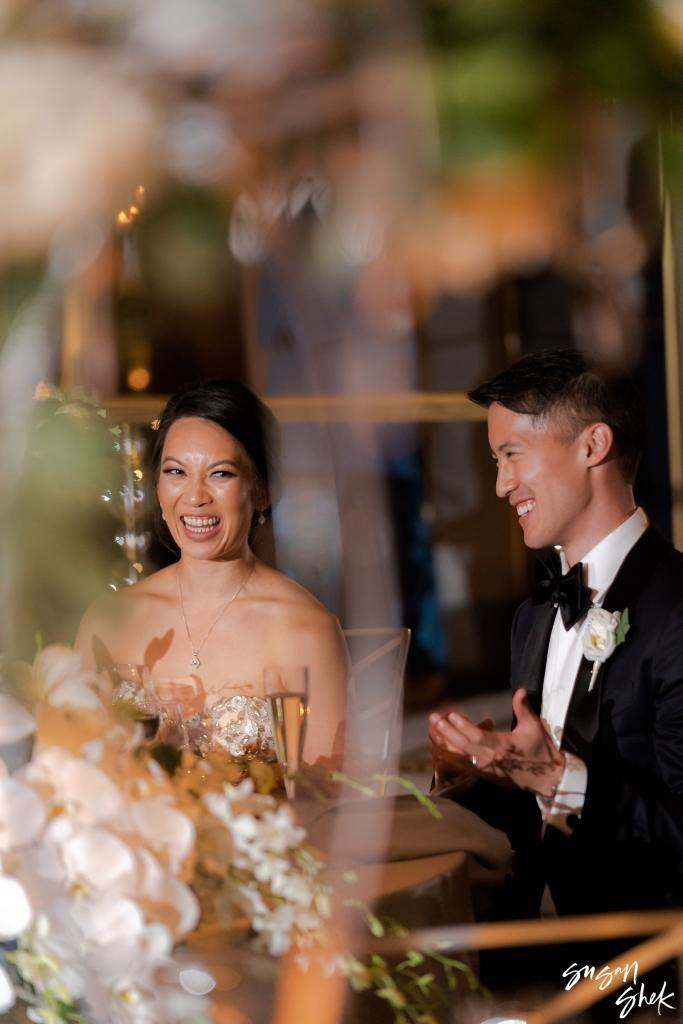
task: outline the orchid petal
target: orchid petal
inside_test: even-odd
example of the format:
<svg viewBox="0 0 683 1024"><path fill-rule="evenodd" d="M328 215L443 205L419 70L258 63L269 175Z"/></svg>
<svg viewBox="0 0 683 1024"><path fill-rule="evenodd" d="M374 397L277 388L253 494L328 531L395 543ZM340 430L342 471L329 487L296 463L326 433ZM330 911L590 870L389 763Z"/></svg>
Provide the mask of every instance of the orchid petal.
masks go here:
<svg viewBox="0 0 683 1024"><path fill-rule="evenodd" d="M36 728L35 718L15 699L6 693L0 693L0 746L8 745L19 741L33 734Z"/></svg>
<svg viewBox="0 0 683 1024"><path fill-rule="evenodd" d="M96 824L113 819L125 812L125 800L123 794L112 780L100 769L88 761L76 757L57 747L51 747L42 751L25 770L25 778L32 784L43 785L52 789L55 801L66 806L70 815L83 824Z"/></svg>
<svg viewBox="0 0 683 1024"><path fill-rule="evenodd" d="M214 989L216 985L215 979L205 971L198 968L188 968L180 971L178 977L181 987L187 992L192 995L206 995Z"/></svg>
<svg viewBox="0 0 683 1024"><path fill-rule="evenodd" d="M42 650L35 659L33 669L36 676L44 693L48 694L64 681L83 677L82 662L82 655L66 644L51 644Z"/></svg>
<svg viewBox="0 0 683 1024"><path fill-rule="evenodd" d="M159 908L156 916L162 918L172 931L176 939L192 931L198 925L200 914L200 908L197 898L189 887L171 874L166 873L156 888L154 894L149 897L158 904L166 905L171 911L171 918Z"/></svg>
<svg viewBox="0 0 683 1024"><path fill-rule="evenodd" d="M96 739L88 742L83 745L82 750L83 756L90 762L94 764L101 762L104 751L104 745L102 740Z"/></svg>
<svg viewBox="0 0 683 1024"><path fill-rule="evenodd" d="M65 868L72 880L82 882L90 887L100 889L115 887L133 876L135 862L129 847L120 839L103 830L95 829L83 829L68 840L63 846L63 857Z"/></svg>
<svg viewBox="0 0 683 1024"><path fill-rule="evenodd" d="M154 923L147 926L144 937L145 951L147 957L159 963L166 959L171 955L173 948L173 939L169 930L159 923Z"/></svg>
<svg viewBox="0 0 683 1024"><path fill-rule="evenodd" d="M138 938L144 928L144 919L140 908L131 899L119 898L106 894L81 899L70 902L68 909L69 916L80 932L85 942L103 946L113 946L117 943L129 943Z"/></svg>
<svg viewBox="0 0 683 1024"><path fill-rule="evenodd" d="M177 937L187 933L195 927L199 919L199 903L190 888L163 869L156 858L149 851L142 849L137 851L139 870L136 894L139 899L155 904L155 916L163 920ZM165 912L165 907L170 908L170 914Z"/></svg>
<svg viewBox="0 0 683 1024"><path fill-rule="evenodd" d="M5 851L34 842L40 834L45 824L46 814L42 801L32 788L13 778L0 779L0 851Z"/></svg>
<svg viewBox="0 0 683 1024"><path fill-rule="evenodd" d="M28 898L24 889L16 879L0 875L0 941L17 938L28 926L32 917L32 910Z"/></svg>
<svg viewBox="0 0 683 1024"><path fill-rule="evenodd" d="M135 802L131 808L132 819L137 830L142 837L152 848L166 853L173 868L177 868L182 860L192 851L195 838L195 830L192 821L184 814L171 806L162 798L152 798Z"/></svg>
<svg viewBox="0 0 683 1024"><path fill-rule="evenodd" d="M165 873L157 858L148 850L142 848L137 850L138 868L136 895L154 900L162 885Z"/></svg>
<svg viewBox="0 0 683 1024"><path fill-rule="evenodd" d="M60 708L73 708L102 711L104 706L102 701L91 685L75 680L67 680L60 683L52 689L47 698L50 705Z"/></svg>
<svg viewBox="0 0 683 1024"><path fill-rule="evenodd" d="M4 1014L7 1011L14 1005L16 998L14 988L10 979L4 968L0 965L0 1013Z"/></svg>

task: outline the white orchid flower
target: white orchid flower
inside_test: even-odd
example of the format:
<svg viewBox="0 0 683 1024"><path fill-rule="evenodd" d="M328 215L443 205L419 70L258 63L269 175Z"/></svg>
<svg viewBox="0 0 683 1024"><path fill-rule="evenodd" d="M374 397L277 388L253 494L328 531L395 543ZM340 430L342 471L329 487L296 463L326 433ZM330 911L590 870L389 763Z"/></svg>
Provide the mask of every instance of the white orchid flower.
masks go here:
<svg viewBox="0 0 683 1024"><path fill-rule="evenodd" d="M262 857L253 866L253 872L257 881L265 883L272 883L290 873L291 867L289 861L273 857Z"/></svg>
<svg viewBox="0 0 683 1024"><path fill-rule="evenodd" d="M282 906L273 911L265 918L256 918L252 921L252 925L256 931L262 934L268 944L268 951L274 956L281 956L289 950L291 943L291 932L295 923L295 917L293 908L289 906Z"/></svg>
<svg viewBox="0 0 683 1024"><path fill-rule="evenodd" d="M118 819L126 820L126 803L125 796L114 782L100 769L89 761L76 757L59 747L49 747L36 755L31 763L21 770L20 775L31 785L52 794L52 804L62 806L68 814L84 824L94 825Z"/></svg>
<svg viewBox="0 0 683 1024"><path fill-rule="evenodd" d="M284 852L289 849L298 848L306 837L306 830L295 824L289 807L283 805L274 813L268 813L263 816L263 833L268 843L268 847L274 852Z"/></svg>
<svg viewBox="0 0 683 1024"><path fill-rule="evenodd" d="M312 904L313 894L309 882L300 875L282 872L271 882L271 888L274 894L282 897L290 903L307 908Z"/></svg>
<svg viewBox="0 0 683 1024"><path fill-rule="evenodd" d="M99 682L98 676L94 672L82 670L82 655L66 645L54 644L46 647L37 655L32 668L34 682L39 693L53 706L60 707L84 708L92 710L103 710L103 704L97 693Z"/></svg>
<svg viewBox="0 0 683 1024"><path fill-rule="evenodd" d="M125 941L118 940L98 947L92 947L85 952L84 960L90 975L106 988L124 984L132 988L144 988L153 986L154 974L158 968L168 963L173 949L173 940L169 931L160 924L144 925L136 935ZM85 995L87 999L87 982Z"/></svg>
<svg viewBox="0 0 683 1024"><path fill-rule="evenodd" d="M123 840L102 829L87 828L79 830L64 842L62 849L62 856L67 878L71 884L84 886L88 890L97 890L106 889L110 892L122 892L130 889L135 874L135 860L130 848Z"/></svg>
<svg viewBox="0 0 683 1024"><path fill-rule="evenodd" d="M0 1013L5 1014L15 1004L16 998L14 987L5 969L0 964Z"/></svg>
<svg viewBox="0 0 683 1024"><path fill-rule="evenodd" d="M27 895L23 887L16 879L0 874L0 941L12 940L20 936L29 925L32 917L32 909Z"/></svg>
<svg viewBox="0 0 683 1024"><path fill-rule="evenodd" d="M80 709L98 712L104 711L104 704L96 691L90 683L71 681L65 681L53 689L47 697L48 703L57 708L63 708Z"/></svg>
<svg viewBox="0 0 683 1024"><path fill-rule="evenodd" d="M32 918L32 909L25 891L17 880L8 876L0 875L0 941L12 940L20 936L28 927ZM4 1014L8 1010L14 1005L16 998L14 987L10 978L4 968L0 964L0 1013Z"/></svg>
<svg viewBox="0 0 683 1024"><path fill-rule="evenodd" d="M6 693L0 693L0 747L18 742L26 738L35 732L36 725L34 717L15 699Z"/></svg>
<svg viewBox="0 0 683 1024"><path fill-rule="evenodd" d="M159 887L157 897L160 902L170 908L173 913L173 919L169 924L176 938L180 938L193 930L199 922L200 914L200 908L199 903L195 895L189 887L179 879L170 874L165 874Z"/></svg>
<svg viewBox="0 0 683 1024"><path fill-rule="evenodd" d="M130 808L131 819L138 833L151 848L162 852L167 856L172 870L177 871L181 863L193 849L195 840L195 828L189 817L176 809L163 797L156 797L134 802Z"/></svg>
<svg viewBox="0 0 683 1024"><path fill-rule="evenodd" d="M45 806L36 792L29 786L15 778L0 778L0 852L12 850L35 842L43 831L47 816Z"/></svg>
<svg viewBox="0 0 683 1024"><path fill-rule="evenodd" d="M144 906L149 902L155 904L155 916L168 926L177 940L194 929L199 921L200 911L198 900L192 891L186 884L164 869L156 857L148 850L141 848L136 850L137 871L133 894Z"/></svg>

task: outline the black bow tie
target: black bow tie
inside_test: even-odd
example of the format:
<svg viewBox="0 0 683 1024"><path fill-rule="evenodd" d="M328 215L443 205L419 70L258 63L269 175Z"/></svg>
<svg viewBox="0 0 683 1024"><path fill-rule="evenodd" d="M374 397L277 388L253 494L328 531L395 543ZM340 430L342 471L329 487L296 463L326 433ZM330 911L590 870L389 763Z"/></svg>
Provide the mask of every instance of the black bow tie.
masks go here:
<svg viewBox="0 0 683 1024"><path fill-rule="evenodd" d="M554 552L547 560L536 558L534 565L534 580L532 592L533 604L552 603L554 607L559 607L565 629L568 630L578 622L591 604L591 590L583 582L583 566L581 562L575 564L564 576L559 556Z"/></svg>

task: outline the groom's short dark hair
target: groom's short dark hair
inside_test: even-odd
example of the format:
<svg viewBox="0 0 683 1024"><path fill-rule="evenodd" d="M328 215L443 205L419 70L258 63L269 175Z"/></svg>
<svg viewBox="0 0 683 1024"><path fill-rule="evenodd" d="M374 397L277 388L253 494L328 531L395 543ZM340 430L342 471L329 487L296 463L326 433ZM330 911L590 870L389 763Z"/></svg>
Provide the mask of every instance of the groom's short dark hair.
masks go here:
<svg viewBox="0 0 683 1024"><path fill-rule="evenodd" d="M624 375L612 375L591 364L577 351L565 349L539 351L523 358L488 381L467 393L472 402L487 408L497 402L513 412L529 415L546 423L552 416L560 437L569 443L591 422L604 422L610 426L614 434L616 451L623 474L628 483L633 483L640 460L645 431L645 419L641 398L632 381Z"/></svg>

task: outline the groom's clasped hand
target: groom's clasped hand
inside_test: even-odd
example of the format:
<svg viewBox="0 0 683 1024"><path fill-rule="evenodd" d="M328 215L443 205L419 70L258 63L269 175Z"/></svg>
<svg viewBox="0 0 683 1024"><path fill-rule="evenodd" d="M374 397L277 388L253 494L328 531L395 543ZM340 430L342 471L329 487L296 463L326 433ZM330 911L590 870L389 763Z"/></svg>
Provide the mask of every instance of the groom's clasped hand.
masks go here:
<svg viewBox="0 0 683 1024"><path fill-rule="evenodd" d="M565 762L564 754L555 747L547 727L529 706L525 690L520 688L513 694L512 705L516 723L512 731L495 731L491 719L475 723L459 710L430 714L429 734L437 775L442 782L460 772L480 775L524 789L531 790L541 796L550 797L562 778Z"/></svg>

